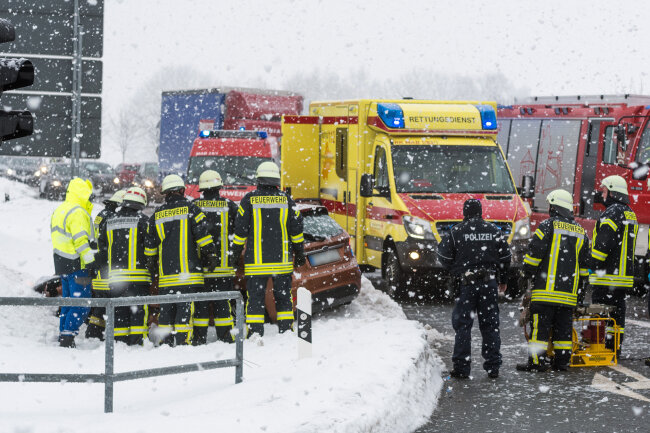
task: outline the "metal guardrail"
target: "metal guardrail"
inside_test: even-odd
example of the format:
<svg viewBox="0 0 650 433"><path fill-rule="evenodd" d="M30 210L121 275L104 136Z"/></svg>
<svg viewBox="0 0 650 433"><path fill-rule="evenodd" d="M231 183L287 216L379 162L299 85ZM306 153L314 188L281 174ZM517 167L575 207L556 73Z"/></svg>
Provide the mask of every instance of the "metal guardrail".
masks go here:
<svg viewBox="0 0 650 433"><path fill-rule="evenodd" d="M243 349L244 327L244 311L242 294L237 291L220 292L117 298L43 298L21 297L0 297L0 306L62 306L105 307L107 315L105 333L105 369L104 374L66 374L0 373L0 382L55 382L64 381L82 383L90 381L104 383L105 387L104 408L105 413L113 412L113 390L115 382L202 370L235 366L235 383L240 383L243 378ZM236 308L236 324L237 328L235 358L229 359L172 366L133 371L114 373L114 308L123 306L217 300L235 299L237 303Z"/></svg>

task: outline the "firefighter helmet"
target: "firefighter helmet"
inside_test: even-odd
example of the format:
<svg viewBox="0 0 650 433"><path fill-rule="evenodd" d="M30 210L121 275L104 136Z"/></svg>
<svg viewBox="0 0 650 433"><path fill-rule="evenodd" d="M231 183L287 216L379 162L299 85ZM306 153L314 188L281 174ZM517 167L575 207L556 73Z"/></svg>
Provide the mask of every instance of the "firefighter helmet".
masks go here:
<svg viewBox="0 0 650 433"><path fill-rule="evenodd" d="M199 181L199 191L201 191L213 188L218 188L223 186L222 178L218 172L214 170L207 170L200 174Z"/></svg>
<svg viewBox="0 0 650 433"><path fill-rule="evenodd" d="M573 199L572 195L568 192L562 189L558 189L549 193L546 198L547 201L550 205L559 207L567 210L573 213Z"/></svg>
<svg viewBox="0 0 650 433"><path fill-rule="evenodd" d="M170 174L163 179L161 190L162 193L165 193L178 190L185 189L185 184L182 178L178 175L174 174Z"/></svg>
<svg viewBox="0 0 650 433"><path fill-rule="evenodd" d="M278 186L280 186L280 171L276 163L269 161L267 161L260 164L257 169L256 173L256 177L259 184Z"/></svg>
<svg viewBox="0 0 650 433"><path fill-rule="evenodd" d="M142 188L138 187L130 187L126 192L123 198L122 204L126 206L128 201L134 203L141 205L141 209L145 207L147 203L147 197L145 192Z"/></svg>
<svg viewBox="0 0 650 433"><path fill-rule="evenodd" d="M620 176L616 175L612 175L607 177L602 180L601 185L611 192L615 192L623 194L627 196L628 194L627 184L625 180Z"/></svg>
<svg viewBox="0 0 650 433"><path fill-rule="evenodd" d="M109 199L104 200L104 204L108 204L108 202L110 202L120 204L122 203L124 196L126 193L126 189L116 191Z"/></svg>

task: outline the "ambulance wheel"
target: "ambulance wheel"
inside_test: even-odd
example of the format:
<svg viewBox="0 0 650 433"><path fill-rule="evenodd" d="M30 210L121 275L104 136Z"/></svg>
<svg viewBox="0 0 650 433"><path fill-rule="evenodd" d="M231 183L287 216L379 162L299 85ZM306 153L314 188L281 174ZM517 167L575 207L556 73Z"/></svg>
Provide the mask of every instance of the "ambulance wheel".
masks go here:
<svg viewBox="0 0 650 433"><path fill-rule="evenodd" d="M394 298L401 298L406 296L407 292L407 280L401 267L395 251L389 248L386 252L387 256L385 263L385 278L388 288L389 295Z"/></svg>

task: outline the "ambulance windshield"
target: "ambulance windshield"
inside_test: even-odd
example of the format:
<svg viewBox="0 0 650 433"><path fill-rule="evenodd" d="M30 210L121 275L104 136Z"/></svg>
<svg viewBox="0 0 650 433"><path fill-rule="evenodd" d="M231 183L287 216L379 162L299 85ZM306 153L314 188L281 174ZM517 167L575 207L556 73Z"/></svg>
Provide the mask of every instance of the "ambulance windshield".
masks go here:
<svg viewBox="0 0 650 433"><path fill-rule="evenodd" d="M489 146L443 145L392 145L393 166L397 193L429 192L442 193L495 193L510 194L515 193L515 189L504 161L502 155L497 147Z"/></svg>
<svg viewBox="0 0 650 433"><path fill-rule="evenodd" d="M255 185L256 181L255 175L257 168L262 162L271 161L271 158L256 157L250 156L197 156L190 158L187 177L188 184L198 184L199 178L202 172L206 170L215 170L221 175L224 185Z"/></svg>

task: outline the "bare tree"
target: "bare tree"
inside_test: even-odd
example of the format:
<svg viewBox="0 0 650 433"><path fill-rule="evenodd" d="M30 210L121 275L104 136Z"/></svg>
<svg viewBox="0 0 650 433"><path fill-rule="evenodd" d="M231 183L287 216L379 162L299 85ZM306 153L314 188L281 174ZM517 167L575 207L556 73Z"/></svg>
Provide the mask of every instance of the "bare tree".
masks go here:
<svg viewBox="0 0 650 433"><path fill-rule="evenodd" d="M116 117L111 118L110 122L111 126L111 131L115 141L117 144L121 154L122 162L126 162L126 155L128 151L137 141L142 139L145 129L141 116L137 115L136 110L129 109L128 107L122 107Z"/></svg>

